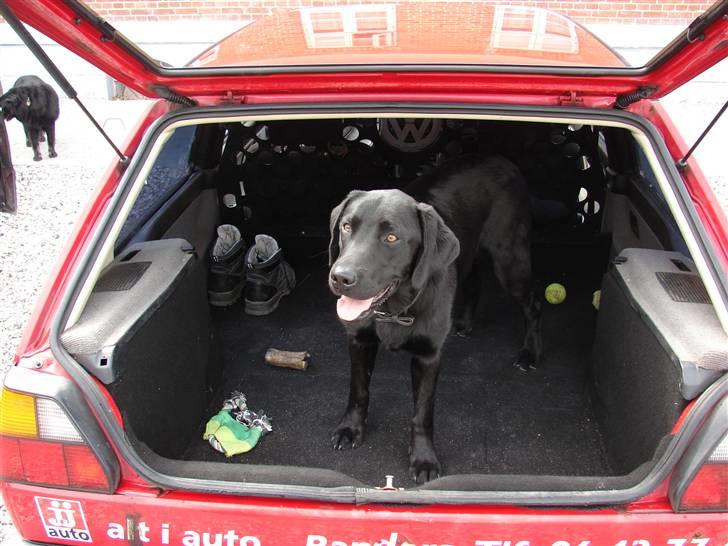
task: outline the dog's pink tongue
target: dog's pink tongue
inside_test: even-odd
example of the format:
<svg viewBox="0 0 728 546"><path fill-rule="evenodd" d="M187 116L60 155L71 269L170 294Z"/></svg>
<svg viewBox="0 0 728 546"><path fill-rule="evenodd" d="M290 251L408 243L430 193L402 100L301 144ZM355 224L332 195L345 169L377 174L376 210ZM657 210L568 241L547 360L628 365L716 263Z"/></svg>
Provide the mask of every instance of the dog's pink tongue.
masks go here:
<svg viewBox="0 0 728 546"><path fill-rule="evenodd" d="M346 296L341 296L337 302L337 312L339 317L343 320L352 321L359 317L364 312L369 309L374 298L362 300L353 299Z"/></svg>

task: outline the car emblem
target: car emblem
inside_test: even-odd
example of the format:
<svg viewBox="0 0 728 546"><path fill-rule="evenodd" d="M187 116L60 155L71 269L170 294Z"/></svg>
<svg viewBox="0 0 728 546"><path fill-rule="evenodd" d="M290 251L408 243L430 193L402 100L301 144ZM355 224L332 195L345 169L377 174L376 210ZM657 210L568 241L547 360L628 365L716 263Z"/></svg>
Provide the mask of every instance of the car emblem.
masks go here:
<svg viewBox="0 0 728 546"><path fill-rule="evenodd" d="M438 119L426 118L386 118L378 120L379 132L383 140L392 147L403 152L417 152L426 149L437 141L442 131L442 121Z"/></svg>

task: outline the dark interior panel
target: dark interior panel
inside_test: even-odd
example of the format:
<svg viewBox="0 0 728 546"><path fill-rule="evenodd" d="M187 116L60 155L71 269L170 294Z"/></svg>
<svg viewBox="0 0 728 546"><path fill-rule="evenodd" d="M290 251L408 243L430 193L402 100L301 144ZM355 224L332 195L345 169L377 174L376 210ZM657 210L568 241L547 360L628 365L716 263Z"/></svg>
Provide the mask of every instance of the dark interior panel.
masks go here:
<svg viewBox="0 0 728 546"><path fill-rule="evenodd" d="M227 136L219 173L218 186L222 202L229 201L233 206L222 208L222 221L239 226L247 238L263 232L274 236L299 257L304 258L322 244L312 240L328 238L328 217L331 210L353 189L402 188L418 176L430 172L447 160L465 154L498 154L508 157L518 166L529 184L538 236L545 238L589 239L599 230L604 202L605 178L600 163L599 132L592 127L493 121L431 119L408 120L343 119L337 120L252 122L225 126Z"/></svg>
<svg viewBox="0 0 728 546"><path fill-rule="evenodd" d="M152 448L163 456L178 458L191 440L194 425L204 418L207 403L206 386L209 381L210 325L206 293L206 266L204 260L199 259L188 242L178 238L137 244L131 247L109 266L97 284L78 322L63 334L61 340L68 351L92 374L106 384L122 415L125 427L130 428Z"/></svg>

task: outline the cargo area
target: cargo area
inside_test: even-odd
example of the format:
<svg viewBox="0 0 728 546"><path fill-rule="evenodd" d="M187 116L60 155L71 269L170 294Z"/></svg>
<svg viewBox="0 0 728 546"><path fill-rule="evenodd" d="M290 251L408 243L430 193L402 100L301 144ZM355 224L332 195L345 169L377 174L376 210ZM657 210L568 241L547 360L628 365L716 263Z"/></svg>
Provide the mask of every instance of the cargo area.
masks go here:
<svg viewBox="0 0 728 546"><path fill-rule="evenodd" d="M525 373L512 366L524 334L521 311L490 272L485 279L471 335L447 338L435 402L435 444L445 475L423 487L450 489L586 489L627 487L642 479L659 458L684 407L722 374L726 338L646 155L627 129L586 124L439 118L353 118L218 122L178 127L161 151L116 241L114 258L105 267L78 320L60 338L69 353L106 388L117 405L130 442L147 464L159 471L183 477L300 485L378 487L392 474L396 488L415 486L408 474L408 448L412 406L409 354L380 349L374 370L366 440L358 449L335 451L329 439L347 403L349 360L345 333L336 315L336 299L328 287L329 212L353 189L400 188L454 158L469 154L505 156L518 166L530 189L533 220L532 261L536 294L543 299L545 286L557 282L567 289L563 304L543 303L543 360L539 368ZM236 225L248 246L259 233L275 237L296 274L296 286L275 311L265 316L247 315L242 301L224 309L208 305L210 251L220 224ZM244 392L252 410L263 409L274 427L251 452L227 458L202 439L206 424L235 390ZM304 371L267 366L263 357L269 348L310 352L310 366Z"/></svg>

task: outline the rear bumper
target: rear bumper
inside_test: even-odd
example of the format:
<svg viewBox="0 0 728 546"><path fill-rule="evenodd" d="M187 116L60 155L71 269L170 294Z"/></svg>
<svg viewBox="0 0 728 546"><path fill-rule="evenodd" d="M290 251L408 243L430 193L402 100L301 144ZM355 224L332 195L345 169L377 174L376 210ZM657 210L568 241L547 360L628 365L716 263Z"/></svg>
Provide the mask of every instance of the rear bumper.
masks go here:
<svg viewBox="0 0 728 546"><path fill-rule="evenodd" d="M3 482L2 489L6 504L23 539L34 543L143 544L186 546L308 545L317 546L421 544L495 546L723 546L728 539L725 514L675 514L668 510L620 511L612 509L592 510L553 510L475 506L382 507L341 505L299 501L236 497L220 497L174 493L159 495L149 491L126 491L113 495L73 492Z"/></svg>

